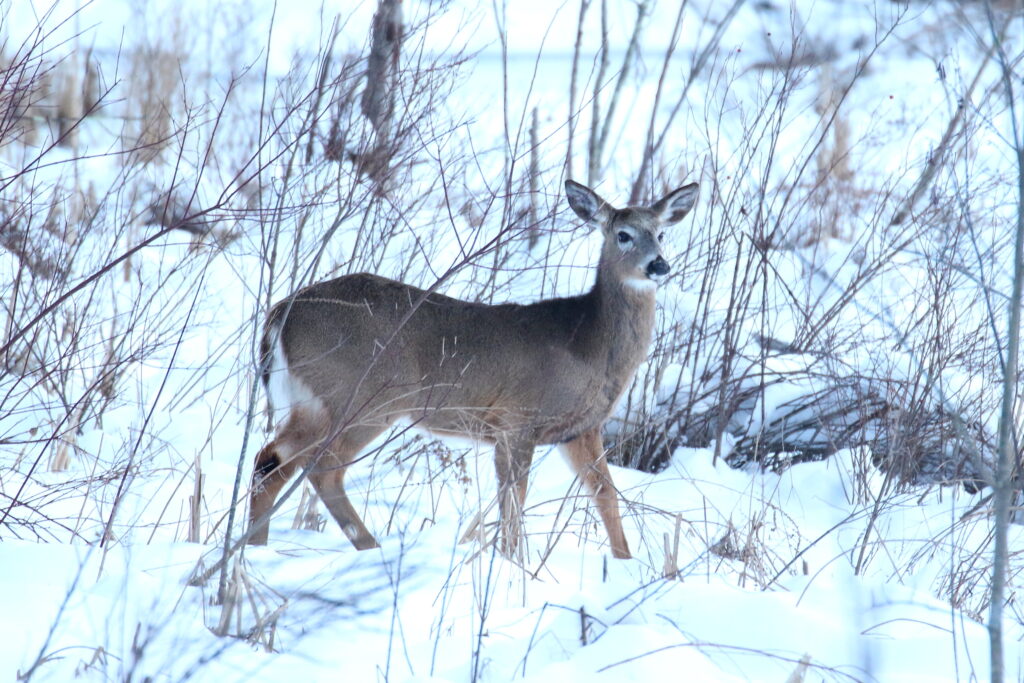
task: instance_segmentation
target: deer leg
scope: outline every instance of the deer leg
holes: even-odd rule
[[[344,478],[346,470],[359,452],[383,431],[387,427],[369,427],[361,426],[344,431],[329,445],[327,450],[310,473],[310,479],[319,496],[346,536],[359,551],[379,547],[378,542],[367,528],[352,504],[344,488]]]
[[[528,478],[534,450],[534,443],[527,440],[500,438],[495,442],[495,462],[498,481],[498,500],[503,553],[510,557],[515,556],[519,550],[519,541],[523,532],[522,516],[528,485]]]
[[[372,534],[367,528],[354,508],[344,488],[345,467],[323,471],[309,474],[314,487],[327,508],[346,536],[357,550],[365,550],[379,547],[378,543]]]
[[[293,415],[275,438],[256,455],[250,493],[249,520],[250,535],[247,543],[255,545],[266,545],[269,533],[269,514],[280,491],[311,451],[315,443],[314,432],[311,425],[299,415]]]
[[[604,451],[599,427],[585,432],[575,439],[561,445],[563,453],[590,494],[604,523],[611,547],[612,555],[616,558],[628,560],[631,556],[622,526],[618,503],[617,492],[612,481]]]

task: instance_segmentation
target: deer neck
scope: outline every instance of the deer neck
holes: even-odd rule
[[[624,384],[630,380],[637,367],[646,356],[655,322],[655,287],[634,287],[614,278],[608,277],[599,270],[596,283],[588,295],[594,319],[586,345],[588,354],[599,368],[606,373],[613,384]]]

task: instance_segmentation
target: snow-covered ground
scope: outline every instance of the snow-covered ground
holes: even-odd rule
[[[289,519],[278,519],[269,547],[247,550],[241,622],[228,628],[245,635],[263,618],[261,640],[272,638],[274,653],[237,639],[213,636],[221,610],[208,604],[211,591],[185,587],[184,580],[210,546],[164,542],[122,543],[105,552],[93,545],[10,541],[3,543],[4,629],[0,654],[8,678],[44,654],[39,680],[149,676],[167,680],[379,680],[520,680],[782,680],[805,665],[807,680],[987,680],[988,635],[984,625],[932,594],[948,582],[977,582],[987,545],[984,524],[965,531],[954,524],[971,502],[907,496],[888,501],[874,523],[874,539],[862,544],[872,505],[851,499],[845,459],[794,467],[783,476],[751,474],[713,465],[706,450],[680,449],[667,470],[654,476],[616,468],[613,475],[627,502],[626,530],[637,559],[615,562],[602,546],[604,536],[563,463],[553,452],[539,457],[527,505],[529,554],[524,567],[458,539],[481,494],[454,483],[425,485],[422,465],[410,480],[396,468],[376,490],[367,518],[372,529],[385,529],[399,489],[405,492],[381,549],[356,554],[332,523],[324,533],[289,530]],[[1021,628],[1008,623],[1011,676],[1019,677]],[[871,559],[860,577],[852,569],[865,549]]]
[[[191,246],[179,231],[162,237],[69,302],[65,330],[0,380],[0,678],[42,680],[651,681],[809,680],[906,681],[986,680],[989,676],[987,605],[992,530],[987,506],[959,487],[899,488],[857,448],[777,473],[730,468],[714,449],[678,447],[657,475],[613,467],[633,560],[612,560],[597,514],[554,448],[537,451],[526,506],[527,549],[522,565],[497,554],[494,543],[459,542],[472,518],[495,498],[490,452],[404,433],[352,470],[349,491],[383,547],[357,554],[321,506],[316,531],[296,522],[297,495],[275,516],[267,548],[249,548],[231,568],[231,608],[215,604],[218,577],[194,587],[188,579],[218,560],[240,461],[243,487],[264,434],[259,413],[242,454],[251,383],[253,324],[264,305],[268,224],[297,244],[330,234],[324,257],[296,249],[295,261],[316,279],[357,265],[426,285],[497,227],[500,212],[462,202],[528,159],[530,110],[537,106],[550,178],[545,201],[564,210],[557,177],[568,134],[569,76],[579,5],[531,1],[480,10],[469,1],[452,5],[417,38],[423,56],[463,48],[474,53],[441,110],[458,124],[423,143],[424,157],[413,167],[408,195],[434,183],[438,161],[459,144],[475,150],[457,206],[428,193],[376,259],[357,261],[360,215],[326,233],[338,205],[330,195],[310,216],[281,207],[271,220],[238,219],[238,236],[222,249]],[[893,244],[870,232],[876,189],[907,192],[942,135],[960,88],[973,78],[981,52],[971,41],[942,28],[953,5],[819,2],[747,3],[732,17],[718,2],[690,3],[660,114],[666,118],[690,68],[721,25],[722,37],[685,101],[658,170],[666,183],[702,182],[699,208],[669,235],[685,273],[662,291],[661,325],[690,325],[706,294],[712,316],[729,308],[731,262],[707,282],[693,274],[709,235],[731,234],[726,252],[749,249],[739,214],[744,198],[768,187],[770,210],[812,222],[830,207],[788,206],[787,190],[812,183],[798,171],[817,141],[822,75],[814,64],[790,85],[771,151],[748,144],[765,104],[783,100],[768,62],[795,44],[797,53],[830,48],[837,93],[876,43],[881,43],[842,109],[860,204],[839,206],[835,238],[778,252],[765,290],[766,330],[788,341],[800,320],[784,296],[804,297],[818,313],[843,297],[866,263]],[[196,180],[196,168],[154,163],[132,171],[130,182],[146,187],[188,175],[203,202],[236,185],[230,160],[244,159],[280,110],[260,121],[242,116],[269,83],[305,72],[339,11],[339,52],[363,49],[374,4],[256,3],[247,11],[221,3],[131,3],[97,0],[46,40],[60,55],[85,44],[107,61],[108,85],[131,72],[130,49],[140,26],[150,44],[189,50],[182,78],[205,72],[205,96],[217,103],[219,84],[242,64],[255,65],[239,83],[241,105],[225,114],[224,153]],[[589,285],[599,237],[574,233],[565,213],[537,248],[498,259],[489,253],[449,279],[445,292],[524,300],[579,292]],[[886,361],[908,377],[919,371],[915,358],[884,340],[928,308],[929,260],[914,257],[924,239],[909,244],[859,291],[835,330],[862,329],[865,347],[849,349],[851,366]],[[597,187],[609,200],[623,204],[641,157],[650,109],[678,5],[663,1],[652,11],[636,76],[624,93]],[[118,184],[128,164],[112,155],[111,120],[101,117],[82,126],[76,161],[33,168],[32,177],[48,193],[61,173],[76,167],[95,195]],[[103,210],[122,227],[92,232],[78,247],[79,262],[105,263],[152,231],[144,200],[123,198]],[[1017,601],[1024,530],[1014,525],[1005,630],[1007,680],[1024,680],[1024,614]],[[963,174],[997,177],[1008,162],[999,109],[975,127]],[[122,366],[105,407],[75,412],[77,397],[99,393],[107,339],[117,339]],[[19,45],[48,5],[1,2],[7,45]],[[999,380],[967,361],[943,374],[947,394],[982,393]],[[636,5],[609,1],[613,65],[624,53]],[[579,100],[594,88],[597,5],[588,16]],[[959,324],[988,332],[984,309],[972,305],[970,290],[955,290]],[[288,180],[284,157],[268,161],[267,210]],[[0,249],[0,283],[20,278],[18,257]],[[183,158],[201,158],[208,132],[183,137]],[[13,144],[0,152],[4,178],[26,163]],[[996,185],[987,196],[995,211],[1012,209],[1012,190]],[[762,417],[793,394],[786,384],[763,397]],[[670,361],[654,403],[686,373]],[[982,278],[1003,287],[1007,263],[994,260]],[[509,73],[505,79],[496,23],[506,26]],[[62,443],[71,456],[66,472],[47,466]],[[71,369],[64,383],[39,378],[50,364]],[[433,4],[408,2],[410,25]],[[25,324],[19,308],[8,305],[3,320]],[[50,26],[73,8],[57,5]],[[292,285],[283,277],[274,286],[278,297]],[[84,418],[68,432],[67,415]],[[193,519],[199,542],[187,543]]]

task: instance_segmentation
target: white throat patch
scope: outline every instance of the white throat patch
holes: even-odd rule
[[[628,288],[640,292],[649,292],[655,290],[659,284],[656,281],[650,278],[645,278],[641,279],[637,278],[631,278],[624,281],[624,285]]]

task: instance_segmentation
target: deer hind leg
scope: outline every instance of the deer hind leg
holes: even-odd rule
[[[303,464],[314,451],[318,435],[316,425],[306,416],[300,413],[293,413],[273,440],[268,443],[256,456],[250,492],[249,521],[250,534],[248,544],[265,545],[268,539],[270,510],[281,490],[299,466]]]
[[[515,557],[520,551],[519,542],[523,534],[522,512],[524,508],[528,484],[528,478],[535,447],[533,441],[503,437],[496,440],[495,447],[495,463],[498,482],[498,495],[502,552],[509,557]]]
[[[359,453],[364,448],[388,427],[386,426],[365,426],[361,425],[347,429],[329,443],[326,451],[310,473],[310,480],[323,502],[346,536],[359,551],[379,547],[378,542],[367,528],[352,504],[344,488],[344,478],[347,468]]]
[[[585,432],[575,439],[561,445],[563,453],[590,494],[604,523],[611,547],[612,555],[616,558],[628,560],[631,556],[622,526],[618,503],[617,492],[612,481],[604,451],[599,427]]]

